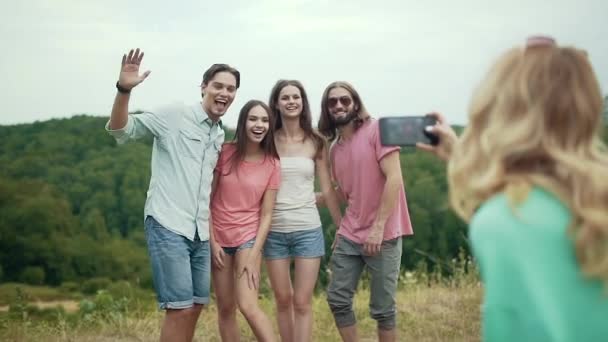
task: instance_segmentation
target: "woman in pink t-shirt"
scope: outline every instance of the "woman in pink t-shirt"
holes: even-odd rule
[[[257,301],[262,251],[270,226],[277,192],[280,184],[280,164],[273,137],[273,117],[267,105],[260,101],[252,100],[244,105],[240,112],[235,137],[232,142],[224,144],[214,174],[210,224],[210,238],[213,258],[212,279],[218,307],[218,323],[222,340],[239,340],[239,331],[236,319],[236,310],[237,306],[248,322],[258,340],[263,341],[271,341],[275,340],[271,321],[260,308]]]

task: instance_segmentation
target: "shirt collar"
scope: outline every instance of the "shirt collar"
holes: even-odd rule
[[[205,123],[211,127],[212,127],[216,124],[221,128],[223,128],[222,121],[215,122],[209,118],[208,114],[204,111],[201,103],[199,102],[193,106],[193,111],[195,115],[196,121],[199,123]]]

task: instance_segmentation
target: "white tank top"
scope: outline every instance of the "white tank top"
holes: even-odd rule
[[[281,157],[281,184],[278,193],[273,213],[271,230],[277,232],[289,232],[307,230],[319,228],[321,224],[320,218],[316,204],[314,189],[315,164],[312,159],[304,157]]]

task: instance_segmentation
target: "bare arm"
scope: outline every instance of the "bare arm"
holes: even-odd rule
[[[215,239],[213,223],[213,219],[211,209],[211,203],[213,202],[217,187],[217,184],[220,176],[218,172],[214,172],[214,176],[212,182],[210,198],[212,200],[210,201],[209,228],[210,240],[211,252],[214,266],[219,269],[222,269],[224,265],[224,251]]]
[[[130,97],[130,94],[126,94],[117,92],[112,109],[110,120],[109,129],[114,130],[123,128],[127,125],[128,117],[128,105]]]
[[[326,204],[322,193],[320,192],[315,192],[315,202],[318,207],[326,207]]]
[[[117,92],[112,109],[109,126],[111,130],[121,129],[126,126],[128,118],[128,106],[130,97],[130,91],[136,86],[145,80],[151,72],[147,71],[140,75],[139,74],[139,67],[144,55],[143,50],[141,54],[139,49],[134,50],[130,50],[128,55],[123,55],[118,83],[122,88],[127,89],[129,93],[125,93]]]
[[[372,230],[364,245],[364,251],[370,255],[375,255],[380,251],[381,245],[383,239],[385,224],[396,205],[400,188],[403,186],[399,155],[399,151],[393,151],[380,160],[380,167],[386,178],[386,181],[383,190],[380,205],[376,217],[372,226]]]
[[[329,168],[329,161],[328,152],[325,147],[320,157],[316,159],[316,166],[322,197],[317,196],[317,200],[321,199],[321,202],[328,207],[334,223],[336,227],[339,227],[342,217],[339,205],[339,198],[332,185]]]
[[[338,205],[346,204],[347,203],[347,199],[339,187],[340,186],[335,186],[334,188],[333,186],[334,193],[338,202]],[[315,193],[315,197],[316,205],[319,207],[327,207],[327,204],[324,197],[323,192],[317,192]]]
[[[265,191],[262,202],[260,217],[260,221],[255,243],[252,249],[255,253],[257,255],[261,253],[264,244],[270,228],[272,218],[272,214],[276,200],[278,190],[273,190],[269,189]]]
[[[261,257],[263,247],[270,228],[272,218],[272,214],[276,200],[278,190],[267,189],[263,196],[260,216],[260,220],[255,242],[249,253],[250,253],[247,261],[237,273],[240,278],[246,271],[249,288],[259,288],[259,272],[255,266],[257,264],[257,260]]]

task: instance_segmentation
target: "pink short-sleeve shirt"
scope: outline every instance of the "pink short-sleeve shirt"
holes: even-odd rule
[[[216,168],[215,176],[219,178],[215,194],[211,203],[212,221],[214,236],[221,247],[236,247],[256,237],[259,224],[262,200],[266,190],[278,190],[280,183],[280,160],[268,157],[259,162],[252,162],[242,161],[232,168],[231,156],[236,152],[235,144],[224,144]]]
[[[399,147],[386,147],[381,144],[380,139],[378,121],[371,119],[362,124],[349,141],[341,141],[334,143],[331,149],[332,175],[347,200],[347,208],[337,233],[356,243],[364,243],[370,232],[379,208],[386,178],[380,167],[380,161],[391,152],[399,151]],[[384,240],[390,240],[405,235],[413,235],[404,188],[400,186],[397,202],[386,223],[384,234]]]

